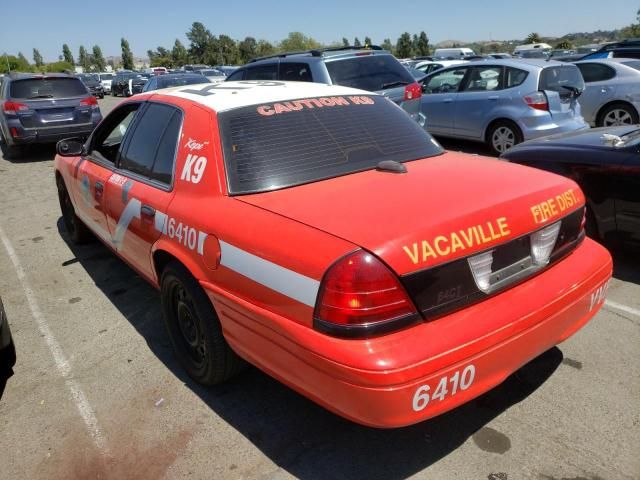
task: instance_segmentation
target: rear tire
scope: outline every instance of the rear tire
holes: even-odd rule
[[[12,145],[8,145],[2,136],[0,134],[0,150],[4,159],[11,160],[17,159],[22,155],[23,151],[22,146]]]
[[[615,103],[606,107],[600,112],[596,123],[598,127],[602,127],[626,125],[633,125],[639,123],[639,116],[637,111],[632,106],[622,103]]]
[[[87,243],[93,239],[93,235],[88,228],[76,214],[72,203],[64,182],[60,177],[57,181],[58,197],[65,227],[73,243],[78,244]]]
[[[488,130],[486,136],[486,142],[494,155],[498,156],[524,140],[521,130],[514,122],[507,120],[501,120],[492,124]]]
[[[203,289],[193,276],[179,263],[171,262],[163,269],[161,277],[161,298],[164,319],[176,357],[191,378],[204,385],[214,385],[224,382],[241,371],[246,364],[230,347],[224,337],[219,319],[209,299]]]

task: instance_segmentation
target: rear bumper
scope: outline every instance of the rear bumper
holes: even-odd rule
[[[543,116],[524,117],[519,119],[520,126],[523,134],[524,141],[539,138],[550,135],[569,132],[586,129],[590,128],[582,116],[556,123],[550,115],[545,112]]]
[[[605,249],[588,238],[573,253],[537,276],[515,287],[461,311],[396,333],[368,340],[345,340],[328,337],[309,328],[260,309],[209,284],[203,283],[219,314],[227,340],[239,354],[265,371],[326,408],[357,423],[382,428],[393,428],[416,423],[448,411],[493,388],[530,360],[569,337],[584,325],[601,307],[612,270],[611,257]],[[445,386],[446,394],[442,394],[441,383]]]
[[[72,137],[88,137],[101,119],[101,117],[95,122],[91,123],[54,127],[30,128],[16,127],[18,135],[7,139],[10,145],[42,144],[51,143],[55,143],[62,139]]]

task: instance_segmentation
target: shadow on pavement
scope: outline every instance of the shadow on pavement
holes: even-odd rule
[[[563,359],[562,351],[555,347],[525,365],[498,387],[455,410],[420,424],[395,430],[379,430],[354,424],[323,409],[255,368],[250,368],[241,375],[222,385],[211,388],[203,388],[188,378],[174,358],[163,326],[158,292],[100,243],[78,246],[70,244],[61,219],[57,226],[75,257],[63,262],[62,267],[79,262],[102,291],[146,341],[150,349],[176,377],[195,393],[218,415],[249,440],[276,464],[299,479],[363,478],[404,479],[420,471],[452,452],[475,434],[500,433],[483,427],[502,412],[526,398],[551,376]],[[510,439],[502,435],[508,445]],[[485,478],[491,471],[479,476]]]
[[[631,251],[613,250],[611,252],[614,262],[614,269],[613,276],[618,279],[623,281],[630,282],[640,285],[640,251],[633,252]]]
[[[0,400],[2,399],[5,389],[7,382],[14,374],[13,369],[9,368],[0,368]]]
[[[16,158],[6,159],[5,160],[14,164],[36,163],[37,162],[53,161],[56,154],[56,144],[36,144],[34,145],[26,145],[22,147],[20,152]]]

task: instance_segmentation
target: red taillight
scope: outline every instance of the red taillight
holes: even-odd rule
[[[98,105],[97,100],[94,96],[90,96],[80,101],[80,104],[83,105],[96,106]]]
[[[17,112],[21,111],[25,111],[29,110],[29,106],[25,104],[17,102],[7,101],[3,104],[3,111],[7,114],[11,114],[15,115]]]
[[[544,111],[549,111],[549,107],[547,98],[545,93],[541,91],[538,91],[524,96],[523,99],[527,105],[532,108]]]
[[[316,305],[315,318],[322,322],[340,327],[369,326],[376,323],[405,318],[417,314],[416,310],[396,275],[378,259],[370,253],[360,250],[342,258],[328,270],[323,280]]]
[[[422,92],[421,85],[416,82],[413,83],[405,87],[404,98],[405,102],[407,100],[416,99],[421,97]]]

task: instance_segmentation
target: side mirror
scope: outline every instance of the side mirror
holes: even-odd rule
[[[64,139],[57,142],[56,147],[57,154],[64,157],[68,157],[79,156],[84,154],[84,148],[83,141],[78,138],[70,138],[68,139]]]

